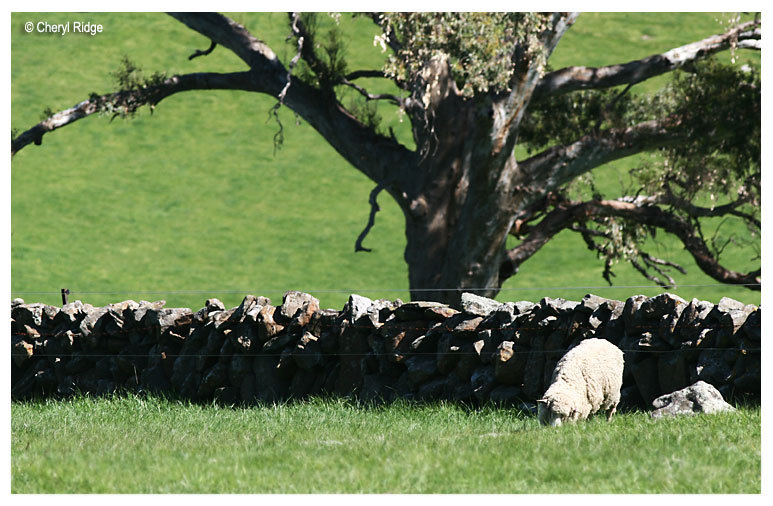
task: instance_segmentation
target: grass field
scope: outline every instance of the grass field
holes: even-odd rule
[[[13,158],[11,169],[11,296],[58,305],[60,288],[68,287],[76,298],[98,306],[127,299],[166,300],[168,307],[200,308],[211,296],[234,308],[247,293],[268,296],[277,304],[286,290],[296,289],[314,293],[325,307],[341,308],[352,291],[374,298],[409,299],[402,214],[383,193],[375,226],[365,242],[374,252],[355,254],[353,246],[368,217],[367,199],[373,184],[343,161],[313,130],[282,108],[285,146],[275,154],[272,140],[277,124],[267,119],[273,98],[236,92],[181,93],[162,102],[152,116],[143,110],[131,121],[90,118],[46,136],[42,146],[29,146]],[[601,493],[760,493],[760,408],[742,409],[733,414],[653,422],[643,413],[624,414],[608,425],[600,420],[556,430],[538,428],[536,418],[490,407],[474,410],[449,405],[361,407],[340,399],[249,409],[183,405],[165,400],[130,398],[11,404],[11,488],[18,493],[274,492]],[[220,47],[207,57],[186,60],[195,49],[205,49],[209,42],[173,19],[160,13],[43,14],[11,13],[11,125],[23,131],[40,121],[43,109],[59,110],[115,87],[111,74],[125,54],[149,72],[242,71],[240,60]],[[724,31],[715,14],[584,13],[556,50],[552,66],[613,64],[647,56]],[[578,300],[589,292],[616,299],[661,293],[625,264],[617,267],[616,287],[607,287],[601,277],[602,265],[571,232],[557,237],[505,284],[498,300],[538,300],[546,296]],[[673,293],[717,302],[723,295],[759,305],[760,293],[716,283],[701,273],[679,243],[659,235],[650,252],[678,261],[689,270]],[[284,14],[237,14],[233,17],[271,45],[285,63],[293,53]],[[368,20],[346,21],[350,68],[377,68],[382,54],[371,44],[376,30]],[[106,27],[97,36],[26,34],[25,21],[64,22],[79,18]],[[612,197],[636,158],[598,169],[597,184]],[[737,247],[723,257],[732,269],[747,270],[757,263],[751,250]],[[392,109],[381,108],[385,120],[408,145],[408,128]],[[659,78],[634,87],[648,92],[664,84]]]
[[[189,405],[154,398],[128,397],[98,400],[83,398],[65,402],[21,403],[12,404],[11,468],[13,493],[600,493],[761,493],[760,408],[744,408],[731,413],[654,421],[645,412],[617,415],[609,425],[601,416],[581,424],[550,428],[539,427],[536,418],[510,409],[472,409],[445,404],[363,407],[344,400],[320,400],[278,406],[243,409]]]
[[[168,306],[200,308],[208,297],[219,297],[229,308],[237,305],[246,293],[271,297],[275,302],[290,288],[313,292],[325,307],[341,308],[352,291],[374,298],[409,298],[402,215],[394,202],[382,194],[376,224],[366,241],[373,253],[354,253],[354,242],[368,219],[367,199],[373,184],[343,161],[307,124],[296,126],[293,116],[284,108],[285,146],[274,155],[272,139],[277,127],[267,116],[274,102],[270,97],[237,92],[182,93],[163,101],[152,115],[142,110],[133,121],[91,117],[47,136],[42,146],[28,146],[12,160],[12,193],[11,296],[57,305],[61,288],[69,288],[75,297],[98,306],[126,299],[166,300]],[[81,16],[106,28],[96,36],[25,33],[22,26],[27,19],[65,22],[73,14],[12,14],[12,126],[23,130],[36,124],[45,108],[61,110],[87,97],[91,91],[104,92],[114,88],[112,74],[125,54],[148,72],[240,71],[241,61],[221,47],[208,56],[188,61],[187,56],[208,42],[172,18],[158,13],[106,13]],[[600,65],[628,61],[724,31],[715,14],[583,14],[563,39],[550,62],[555,68],[571,64]],[[660,292],[625,263],[616,268],[615,288],[608,287],[601,277],[602,265],[575,234],[566,231],[523,266],[519,274],[506,282],[499,300],[540,300],[544,295],[578,300],[589,291],[620,300],[641,292],[651,296]],[[740,287],[720,286],[700,272],[679,243],[660,235],[650,249],[653,254],[677,260],[689,270],[674,293],[717,302],[723,295],[758,304],[760,294]],[[350,68],[376,68],[383,55],[372,44],[375,26],[364,18],[351,22],[344,16]],[[287,60],[294,49],[284,41],[288,28],[283,13],[233,15]],[[622,160],[596,171],[597,184],[613,197],[626,173],[638,160]],[[732,268],[748,271],[755,263],[753,250],[735,248],[723,257]],[[383,106],[384,125],[394,126],[406,144],[407,123],[400,123],[394,110]],[[663,77],[634,87],[648,92],[664,83]],[[740,52],[741,62],[760,55]]]

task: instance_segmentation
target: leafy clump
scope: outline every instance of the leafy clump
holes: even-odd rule
[[[142,105],[149,105],[152,111],[156,103],[160,100],[159,91],[162,85],[167,81],[166,73],[156,72],[147,77],[141,69],[125,55],[121,61],[119,68],[111,74],[120,90],[110,95],[102,96],[92,93],[89,99],[96,103],[101,113],[131,118]]]
[[[385,74],[399,81],[409,81],[416,76],[432,61],[442,55],[448,59],[452,75],[462,93],[468,97],[480,93],[509,91],[512,77],[519,70],[519,61],[529,61],[540,57],[544,62],[546,55],[538,36],[549,26],[550,14],[540,13],[445,13],[429,12],[425,13],[381,13],[377,20],[384,32],[373,42],[381,45],[385,51],[388,44],[395,50],[388,58],[384,68]]]
[[[679,140],[654,151],[631,170],[625,193],[629,202],[641,206],[661,206],[684,224],[683,231],[691,223],[699,237],[704,237],[700,218],[717,218],[722,220],[713,226],[714,232],[704,238],[712,255],[718,259],[728,244],[743,245],[752,251],[759,250],[761,182],[761,88],[759,71],[747,66],[721,64],[712,57],[677,72],[664,89],[653,95],[635,95],[629,87],[606,90],[590,90],[555,96],[533,103],[521,127],[519,141],[531,152],[553,145],[566,145],[604,129],[623,130],[649,120],[658,120]],[[621,216],[600,215],[578,223],[572,228],[583,236],[587,246],[605,261],[604,276],[609,282],[614,264],[625,260],[648,278],[663,286],[674,284],[666,269],[683,270],[675,264],[654,257],[640,248],[655,237],[658,229]],[[604,197],[593,184],[592,173],[574,181],[560,192],[565,200],[569,194],[581,200],[601,201]],[[747,238],[724,234],[723,224],[729,220],[740,220],[749,232]]]

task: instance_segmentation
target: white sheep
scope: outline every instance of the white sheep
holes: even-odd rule
[[[603,339],[592,338],[584,340],[567,352],[557,363],[552,376],[551,384],[541,399],[538,400],[538,419],[542,425],[560,426],[564,421],[575,421],[586,418],[603,408],[606,412],[608,422],[612,417],[620,400],[624,363],[623,352],[610,342]]]

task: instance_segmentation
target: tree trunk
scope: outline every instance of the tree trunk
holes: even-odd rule
[[[434,111],[433,134],[429,144],[430,153],[417,167],[416,188],[405,213],[407,243],[404,260],[408,263],[411,295],[412,300],[437,300],[459,307],[461,294],[466,291],[490,297],[497,295],[500,286],[499,269],[506,254],[505,243],[515,215],[512,205],[517,166],[514,157],[492,157],[491,125],[493,121],[491,102],[469,101],[451,92]]]

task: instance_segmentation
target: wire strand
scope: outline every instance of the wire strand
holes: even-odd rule
[[[621,285],[607,286],[603,285],[589,286],[550,286],[528,287],[503,287],[498,289],[499,292],[510,291],[565,290],[598,290],[621,289],[651,289],[656,288],[676,290],[688,288],[723,287],[727,288],[736,287],[761,286],[761,283],[735,284],[715,283],[711,284],[683,284],[666,287],[660,287],[653,285]],[[291,290],[275,288],[277,289],[224,289],[202,290],[114,290],[108,291],[76,290],[70,289],[70,294],[93,295],[144,294],[195,295],[217,293],[235,294],[240,293],[284,293]],[[328,288],[322,289],[309,289],[295,290],[307,293],[351,293],[394,292],[423,292],[446,291],[471,292],[492,290],[492,287],[472,288],[455,288],[361,288],[339,289]],[[28,295],[60,295],[61,291],[35,291],[11,290],[11,294]]]

